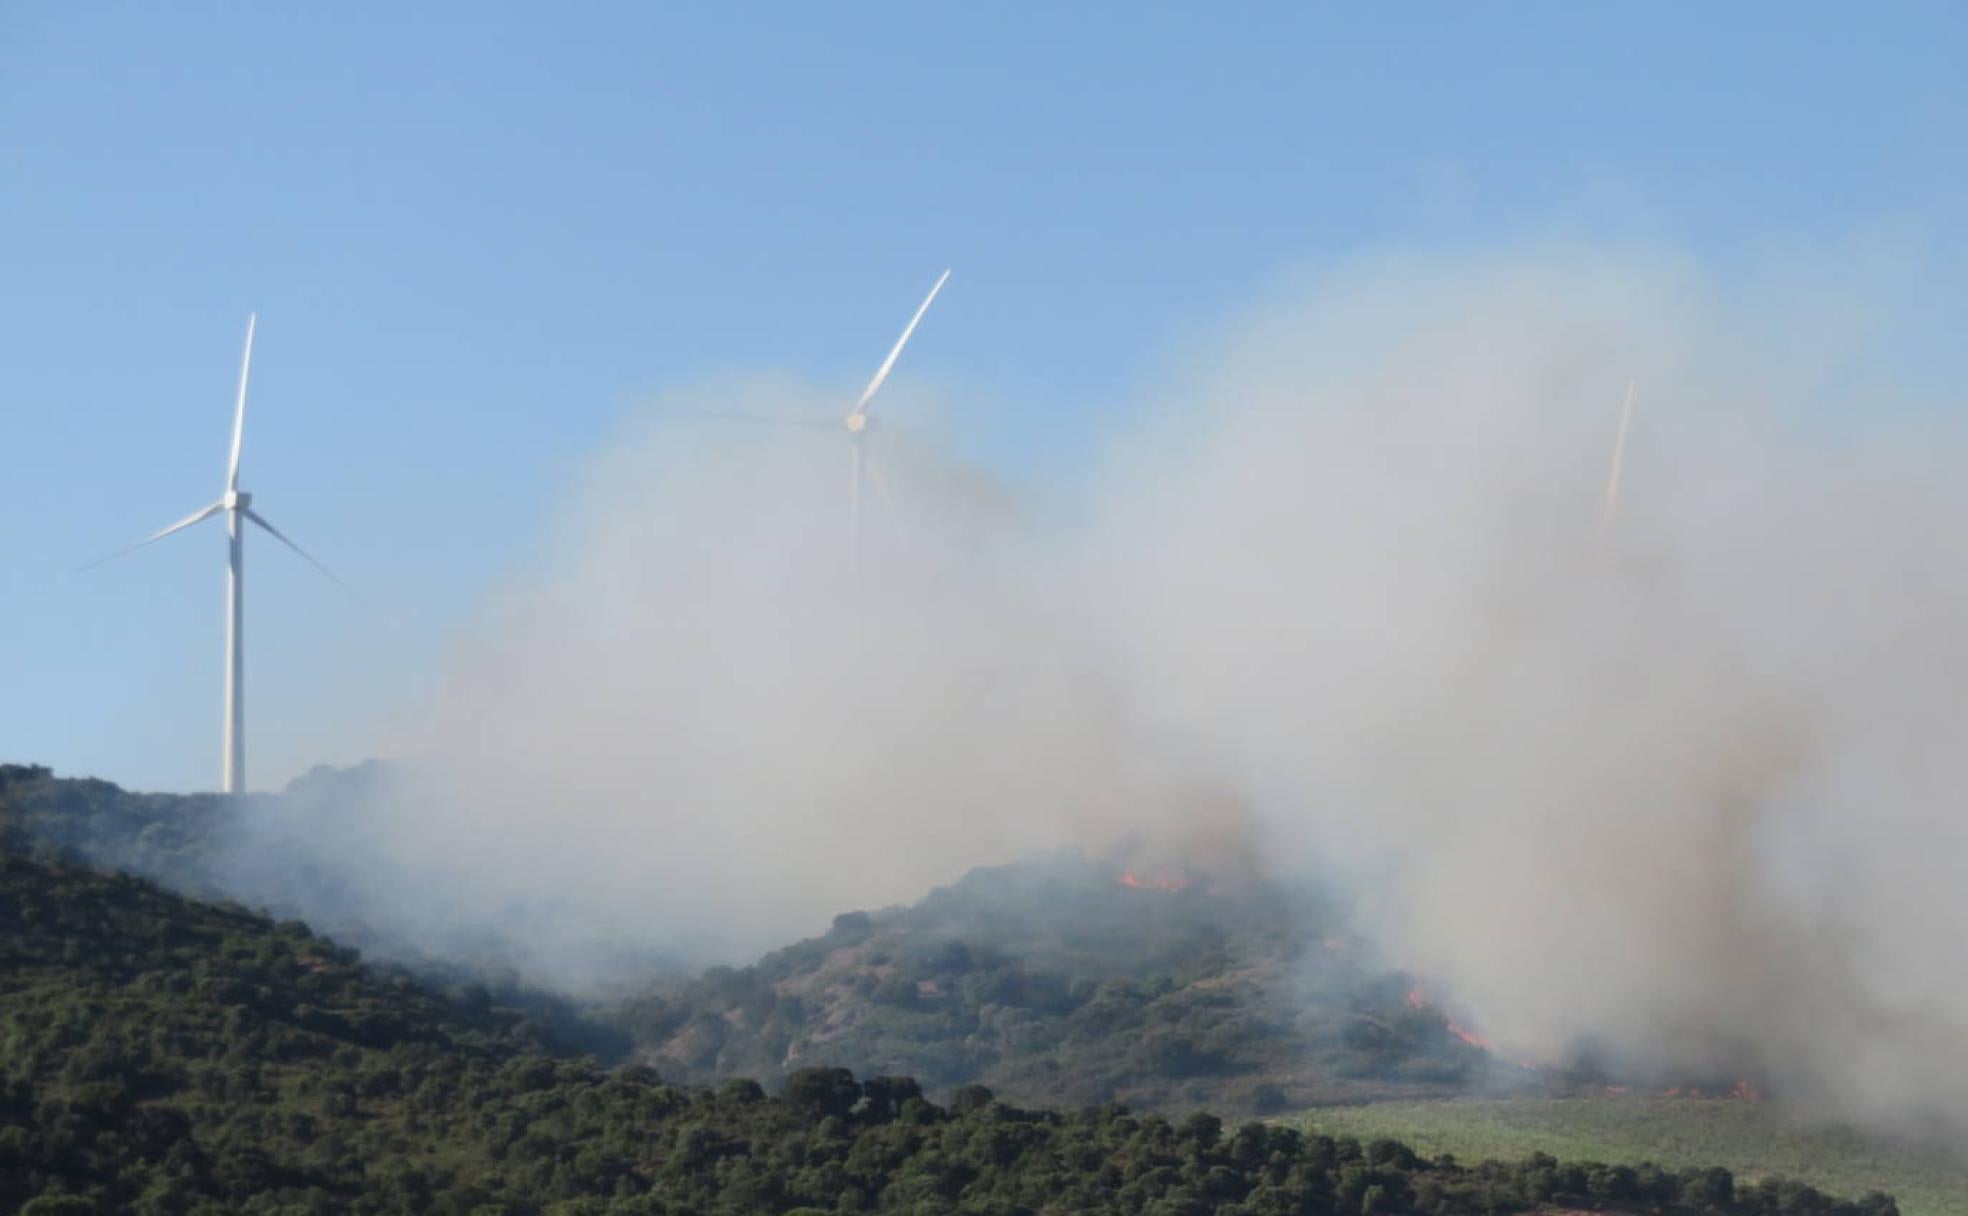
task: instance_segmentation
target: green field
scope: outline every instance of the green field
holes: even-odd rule
[[[1450,1153],[1463,1160],[1516,1159],[1540,1151],[1562,1160],[1636,1164],[1648,1160],[1667,1166],[1722,1165],[1747,1181],[1777,1175],[1799,1179],[1831,1193],[1854,1197],[1875,1189],[1897,1196],[1903,1216],[1968,1216],[1968,1163],[1865,1138],[1849,1131],[1806,1124],[1779,1103],[1621,1097],[1535,1098],[1409,1102],[1318,1108],[1288,1121],[1325,1134],[1402,1139],[1426,1154]]]

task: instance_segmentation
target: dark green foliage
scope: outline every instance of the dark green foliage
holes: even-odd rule
[[[1786,1182],[1737,1187],[1725,1172],[1566,1166],[1547,1158],[1469,1168],[1421,1160],[1393,1141],[1362,1145],[1251,1122],[1231,1129],[1206,1114],[1175,1124],[1109,1104],[1066,1115],[1014,1109],[973,1085],[940,1108],[906,1077],[855,1078],[839,1068],[796,1069],[777,1099],[742,1081],[711,1090],[666,1086],[651,1071],[551,1056],[518,1017],[480,999],[445,1000],[399,974],[375,969],[303,926],[175,897],[146,882],[10,855],[0,856],[0,1212],[201,1215],[220,1213],[648,1214],[844,1212],[948,1213],[1317,1214],[1427,1213],[1442,1216],[1525,1211],[1547,1202],[1687,1216],[1895,1216],[1889,1198],[1840,1203]]]
[[[100,780],[57,778],[41,766],[0,765],[0,847],[50,860],[60,859],[151,878],[180,893],[274,910],[282,917],[303,917],[342,941],[403,962],[423,984],[443,991],[466,1008],[489,1008],[492,1002],[523,1010],[562,1048],[615,1061],[627,1058],[631,1045],[626,1036],[565,997],[524,982],[506,965],[496,942],[447,949],[450,958],[435,958],[387,928],[368,923],[362,886],[352,884],[350,868],[375,869],[358,853],[340,852],[338,862],[323,862],[318,837],[298,830],[295,823],[326,820],[388,781],[391,769],[379,761],[348,769],[318,768],[291,784],[285,794],[238,797],[137,794]]]
[[[1410,1006],[1405,978],[1375,968],[1357,943],[1317,934],[1330,915],[1312,895],[1259,883],[1221,892],[1200,884],[1177,890],[1122,885],[1114,868],[1064,855],[974,873],[911,907],[841,914],[828,934],[776,951],[748,969],[715,968],[695,980],[667,981],[625,1009],[621,1022],[643,1058],[668,1076],[705,1084],[733,1074],[780,1081],[790,1069],[819,1064],[914,1076],[938,1096],[979,1082],[1017,1102],[1073,1105],[1123,1100],[1138,1106],[1180,1110],[1202,1106],[1269,1114],[1312,1102],[1449,1094],[1488,1074],[1487,1055],[1450,1035],[1439,1012]]]
[[[57,779],[46,767],[0,764],[0,846],[14,852],[32,852],[47,859],[65,858],[156,877],[178,888],[216,894],[208,863],[219,835],[236,828],[240,802],[210,795],[146,795],[129,793],[108,782],[91,779]]]
[[[810,1068],[795,1071],[788,1075],[781,1097],[784,1102],[796,1111],[815,1119],[831,1116],[844,1116],[850,1113],[861,1099],[861,1087],[847,1070],[836,1068]]]
[[[368,953],[407,961],[419,978],[467,1007],[517,1006],[548,1027],[559,1045],[613,1062],[637,1057],[676,1079],[703,1084],[746,1075],[777,1086],[791,1069],[819,1064],[916,1078],[935,1097],[978,1082],[1016,1102],[1073,1105],[1123,1100],[1140,1107],[1274,1113],[1313,1103],[1450,1094],[1490,1075],[1487,1054],[1454,1038],[1437,1011],[1409,1008],[1406,980],[1376,967],[1356,942],[1318,937],[1332,917],[1314,895],[1255,882],[1215,891],[1201,882],[1182,890],[1122,886],[1115,868],[1069,855],[976,872],[911,907],[841,914],[828,934],[773,953],[751,968],[719,967],[662,985],[610,1016],[523,984],[504,962],[496,934],[411,942],[373,923],[375,878],[357,843],[311,848],[332,831],[304,831],[394,780],[382,765],[309,774],[284,794],[235,799],[132,794],[104,782],[53,778],[45,769],[0,765],[0,831],[43,853],[153,877],[176,890],[298,916]],[[417,946],[439,950],[456,961],[435,960]]]

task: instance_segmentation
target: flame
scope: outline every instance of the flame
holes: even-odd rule
[[[1131,868],[1123,870],[1117,881],[1124,886],[1141,889],[1152,889],[1173,892],[1180,891],[1190,886],[1190,881],[1186,876],[1165,874],[1159,875],[1139,876]]]
[[[1468,1045],[1487,1051],[1494,1047],[1488,1040],[1462,1026],[1452,1018],[1444,1016],[1444,1020],[1447,1030],[1453,1035]],[[1407,1001],[1411,1008],[1422,1011],[1426,1005],[1426,999],[1420,987],[1411,987],[1406,994]],[[1528,1068],[1532,1066],[1525,1062],[1524,1067]]]
[[[1759,1092],[1752,1082],[1746,1079],[1738,1079],[1734,1084],[1728,1094],[1729,1098],[1752,1102],[1760,1101],[1761,1097]]]
[[[1445,1018],[1446,1026],[1449,1032],[1468,1045],[1487,1051],[1492,1049],[1492,1044],[1481,1036],[1472,1032],[1461,1026],[1452,1018]]]

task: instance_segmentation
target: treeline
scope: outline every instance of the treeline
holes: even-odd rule
[[[88,778],[57,778],[44,766],[0,764],[0,849],[52,859],[86,860],[92,865],[155,877],[176,889],[211,894],[217,889],[212,864],[220,838],[237,831],[240,801],[212,795],[143,794],[126,791],[110,782]]]
[[[909,1078],[856,1079],[840,1068],[795,1070],[775,1098],[749,1080],[696,1089],[665,1084],[654,1072],[547,1054],[540,1028],[483,1000],[439,998],[404,975],[374,968],[300,924],[176,897],[148,883],[16,855],[0,856],[0,1211],[201,1216],[208,1213],[675,1214],[827,1212],[1229,1214],[1466,1214],[1523,1211],[1548,1203],[1693,1216],[1892,1216],[1891,1199],[1834,1202],[1805,1187],[1769,1183],[1740,1188],[1727,1173],[1560,1164],[1548,1159],[1468,1167],[1384,1141],[1365,1145],[1253,1122],[1231,1129],[1207,1114],[1176,1122],[1109,1104],[1065,1114],[1019,1110],[972,1086],[937,1105]]]

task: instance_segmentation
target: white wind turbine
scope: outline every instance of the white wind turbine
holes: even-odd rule
[[[860,550],[860,518],[861,490],[864,479],[873,485],[888,515],[900,535],[902,526],[891,496],[872,451],[862,451],[871,425],[868,407],[878,393],[929,307],[950,277],[950,270],[946,269],[936,281],[853,406],[841,420],[849,439],[850,461],[849,503],[849,565],[851,571],[858,571]],[[708,416],[795,426],[833,426],[820,419],[779,417],[723,411],[707,410],[678,412]]]
[[[235,417],[225,489],[221,498],[129,547],[88,564],[87,571],[225,511],[229,543],[227,590],[226,662],[221,789],[225,794],[244,793],[243,620],[243,522],[249,520],[289,547],[343,589],[348,590],[335,575],[251,508],[252,496],[238,489],[246,394],[257,314],[251,315],[237,389]]]
[[[860,542],[860,494],[864,471],[881,498],[884,508],[899,531],[900,521],[872,451],[864,457],[863,448],[870,421],[866,412],[928,308],[949,278],[950,272],[947,268],[939,277],[844,420],[850,439],[849,559],[850,570],[858,570]]]

